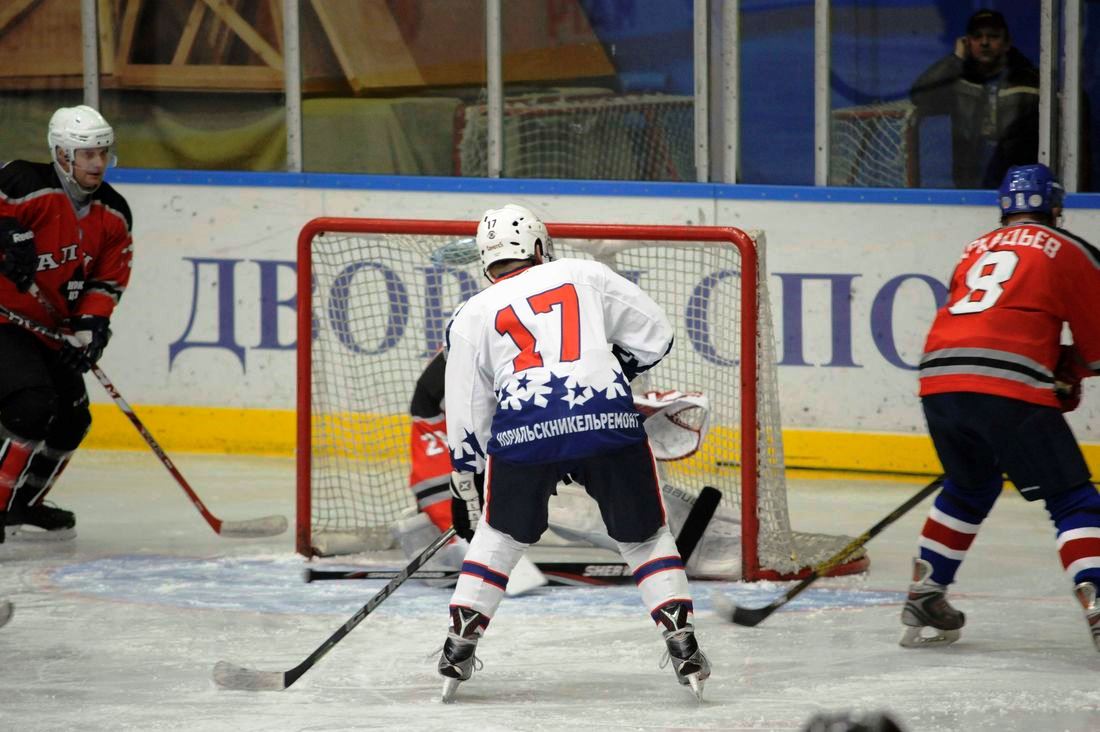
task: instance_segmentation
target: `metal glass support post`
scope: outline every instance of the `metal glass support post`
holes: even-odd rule
[[[693,64],[694,86],[694,160],[696,171],[696,181],[706,183],[709,179],[709,89],[708,76],[709,72],[708,53],[708,0],[693,0]]]
[[[814,144],[815,148],[814,163],[814,174],[815,186],[828,186],[830,162],[830,128],[831,106],[829,78],[829,70],[831,61],[830,44],[831,21],[829,0],[814,0]]]
[[[1054,0],[1042,0],[1040,10],[1040,41],[1039,64],[1040,83],[1039,94],[1039,123],[1038,162],[1051,166],[1053,161],[1052,132],[1054,82],[1053,77],[1053,51],[1056,46],[1055,31],[1053,20],[1053,12]]]
[[[81,0],[81,22],[82,44],[83,78],[83,103],[96,109],[100,109],[99,65],[98,50],[98,31],[97,0]]]
[[[286,138],[287,155],[286,160],[286,168],[288,172],[302,172],[304,163],[303,158],[301,76],[301,64],[299,22],[300,0],[283,0],[283,44]]]
[[[721,180],[726,183],[736,183],[739,169],[740,141],[739,135],[740,105],[739,93],[740,83],[740,45],[739,24],[740,0],[727,0],[721,4],[721,56],[723,85],[721,110],[723,115],[721,127],[723,131],[723,164]]]
[[[501,0],[485,0],[487,85],[487,146],[488,176],[494,178],[501,177],[503,166],[503,86],[502,77]]]
[[[1063,84],[1062,88],[1059,143],[1060,157],[1060,177],[1067,192],[1077,192],[1080,187],[1080,122],[1082,41],[1081,36],[1082,10],[1080,0],[1064,0],[1062,30],[1063,45],[1062,54]]]

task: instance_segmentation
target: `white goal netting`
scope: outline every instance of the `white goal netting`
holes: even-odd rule
[[[691,97],[651,94],[616,95],[606,94],[565,94],[557,95],[533,95],[505,100],[503,112],[503,177],[670,181],[695,180],[693,141],[693,101]],[[488,177],[487,106],[480,104],[467,106],[456,122],[456,175]]]
[[[447,254],[462,250],[461,238],[453,233],[455,222],[415,222],[421,233],[333,232],[304,236],[299,265],[308,271],[311,292],[300,292],[299,303],[312,302],[308,327],[314,338],[299,339],[299,359],[307,359],[311,374],[307,399],[299,404],[310,435],[308,444],[300,445],[299,551],[306,554],[344,553],[391,546],[391,525],[415,504],[409,487],[410,400],[418,375],[442,344],[446,322],[457,305],[485,285],[477,262]],[[601,228],[570,225],[570,236],[554,235],[558,256],[596,258],[642,286],[668,313],[678,333],[672,353],[634,385],[635,390],[674,390],[705,393],[710,405],[709,427],[698,450],[687,459],[661,463],[663,481],[694,495],[709,484],[723,491],[723,507],[741,518],[743,505],[755,506],[760,530],[742,526],[746,574],[791,575],[831,555],[848,541],[847,537],[800,534],[791,530],[787,508],[773,334],[764,277],[757,285],[761,307],[755,318],[743,318],[742,254],[731,242],[677,240],[691,234],[689,227],[648,227],[646,240],[611,239]],[[756,389],[742,389],[741,359],[747,342],[758,342]],[[742,419],[746,405],[757,412],[757,436],[746,433]],[[763,235],[738,233],[750,248],[763,243]],[[394,222],[364,222],[364,229],[394,227]],[[757,459],[754,473],[744,461],[749,453]],[[653,238],[665,231],[668,239]]]
[[[899,188],[916,187],[919,183],[919,175],[916,109],[910,101],[904,100],[892,102],[833,109],[830,138],[831,143],[829,185],[869,187],[890,187]]]

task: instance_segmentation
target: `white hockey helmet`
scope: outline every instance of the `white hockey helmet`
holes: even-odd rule
[[[58,162],[57,149],[62,149],[70,162],[74,159],[74,150],[93,148],[112,148],[114,144],[114,129],[98,111],[86,104],[73,107],[62,107],[55,111],[49,122],[47,138],[52,159]],[[111,153],[109,165],[114,165],[114,155]]]
[[[489,266],[498,261],[534,259],[538,262],[553,261],[552,241],[543,222],[528,209],[517,204],[507,204],[501,208],[486,211],[478,227],[476,241],[483,270],[488,278]]]

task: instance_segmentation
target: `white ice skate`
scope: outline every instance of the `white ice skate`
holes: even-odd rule
[[[1100,604],[1097,597],[1097,586],[1091,582],[1081,582],[1075,586],[1074,591],[1075,595],[1081,604],[1089,627],[1092,639],[1098,651],[1100,651]]]
[[[932,567],[927,561],[914,558],[913,582],[910,586],[907,600],[901,614],[901,621],[906,627],[899,642],[902,647],[910,648],[951,644],[960,638],[960,629],[965,625],[965,615],[951,606],[946,599],[946,586],[935,583],[930,579]]]

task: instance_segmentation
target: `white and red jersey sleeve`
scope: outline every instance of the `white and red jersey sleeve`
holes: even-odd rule
[[[540,463],[584,457],[645,439],[641,417],[635,409],[629,384],[612,350],[613,343],[633,353],[641,367],[653,365],[668,352],[673,338],[672,326],[662,309],[641,289],[602,264],[591,261],[566,259],[521,269],[471,298],[456,314],[448,330],[446,409],[452,461],[457,470],[478,470],[489,453],[514,462]]]
[[[974,392],[998,395],[1049,406],[1059,406],[1053,390],[1053,370],[1057,362],[1064,323],[1070,326],[1076,346],[1095,373],[1100,373],[1100,250],[1064,230],[1032,223],[1022,223],[997,229],[967,245],[951,279],[947,302],[937,313],[927,338],[920,366],[920,396],[948,392]]]

